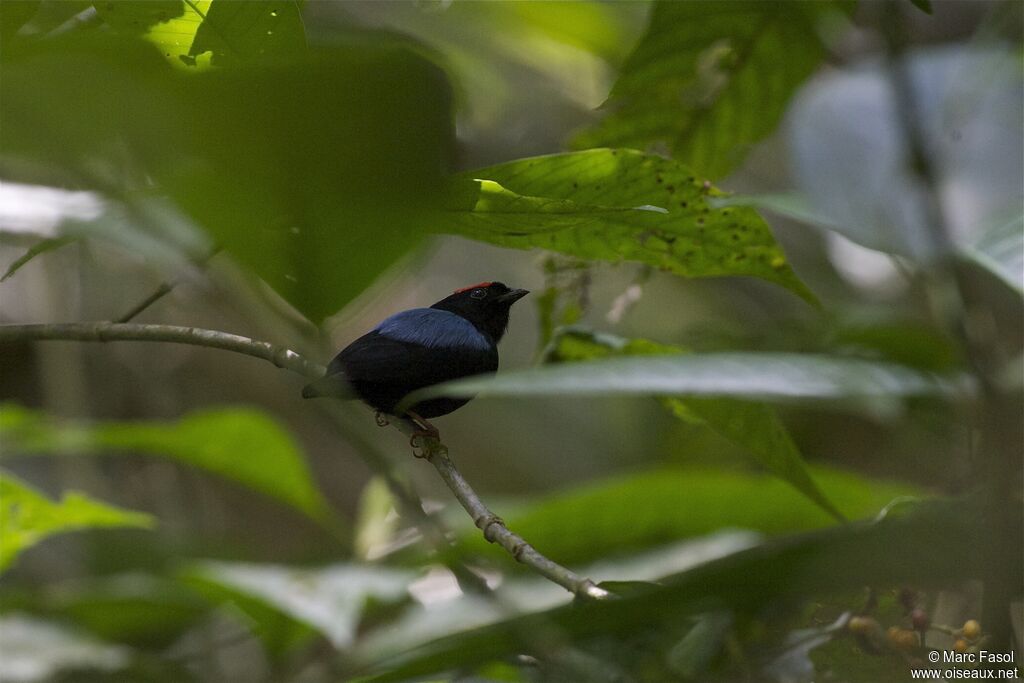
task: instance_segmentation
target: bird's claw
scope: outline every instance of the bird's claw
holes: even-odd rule
[[[385,413],[381,411],[375,411],[375,420],[378,427],[388,426],[390,423]]]
[[[433,431],[419,430],[413,432],[410,438],[410,446],[412,447],[414,457],[430,460],[434,455],[447,453],[447,449],[440,441],[438,432],[435,428]]]

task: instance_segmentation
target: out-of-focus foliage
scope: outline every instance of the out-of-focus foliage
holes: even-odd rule
[[[781,598],[810,591],[831,594],[857,589],[874,581],[884,582],[896,572],[914,582],[948,581],[982,574],[984,562],[977,552],[981,520],[978,508],[946,502],[925,504],[872,524],[866,523],[790,537],[785,543],[759,545],[660,580],[659,585],[631,591],[615,600],[568,605],[542,614],[532,614],[443,638],[381,663],[382,673],[369,679],[378,682],[406,680],[438,671],[470,666],[514,652],[522,634],[553,626],[575,638],[600,635],[621,637],[673,623],[685,614],[726,608],[748,615]],[[964,555],[944,552],[949,548],[958,548]],[[1022,554],[1014,559],[1019,573]]]
[[[395,309],[427,304],[464,283],[496,278],[534,293],[514,308],[498,376],[429,390],[483,395],[438,425],[453,458],[496,513],[540,551],[614,592],[615,600],[583,603],[490,545],[394,432],[327,412],[344,406],[299,401],[299,379],[204,349],[157,345],[3,344],[0,428],[5,468],[49,491],[82,490],[54,501],[5,473],[1,478],[0,679],[16,681],[220,681],[453,680],[566,681],[897,680],[933,646],[1008,647],[1010,610],[1023,583],[1020,517],[1021,199],[1020,5],[900,2],[409,3],[193,0],[0,2],[0,248],[6,269],[0,323],[109,320],[158,287],[144,319],[221,329],[283,345],[318,361]],[[946,222],[958,260],[933,259]],[[531,347],[540,348],[541,367],[521,370]],[[806,224],[764,220],[761,210]],[[982,618],[974,638],[961,623]],[[913,97],[899,89],[902,66]]]
[[[743,159],[752,144],[774,131],[794,90],[815,70],[825,52],[818,34],[822,19],[840,10],[841,2],[763,2],[756,0],[723,3],[714,1],[684,2],[663,1],[654,3],[647,32],[626,62],[604,106],[611,111],[594,129],[582,133],[574,142],[578,147],[613,146],[668,149],[676,158],[711,178],[723,177]]]
[[[406,398],[405,403],[410,404],[439,395],[472,396],[485,391],[491,396],[590,395],[688,395],[698,397],[728,397],[784,403],[840,404],[878,415],[898,413],[903,399],[920,396],[952,399],[969,397],[972,391],[968,377],[944,377],[895,364],[847,357],[789,353],[734,353],[645,355],[534,368],[504,373],[495,377],[471,377],[422,389]]]
[[[155,521],[147,514],[126,510],[96,501],[85,495],[75,492],[66,492],[59,501],[54,502],[7,472],[0,472],[0,570],[6,569],[22,551],[55,534],[90,528],[128,527],[150,528]]]
[[[290,59],[191,74],[172,69],[153,47],[129,38],[91,35],[58,39],[5,54],[0,153],[52,179],[67,178],[109,192],[132,207],[149,193],[117,180],[135,168],[153,179],[201,229],[310,318],[318,320],[333,313],[419,240],[418,212],[437,200],[450,154],[452,131],[449,88],[442,72],[412,50],[397,43],[303,51]],[[345,125],[318,126],[323,121],[345,121]],[[305,133],[319,127],[317,138]]]
[[[830,514],[795,492],[777,478],[733,472],[698,469],[676,470],[667,469],[599,482],[543,500],[507,517],[510,525],[545,553],[575,564],[594,561],[607,554],[624,554],[665,544],[677,539],[696,538],[723,528],[743,528],[773,536],[828,526],[835,521]],[[912,487],[862,478],[856,475],[818,468],[811,471],[822,493],[852,520],[871,516],[897,498],[921,494]],[[482,552],[487,546],[477,532],[463,536],[459,547]]]
[[[85,423],[56,420],[45,414],[8,403],[0,408],[0,435],[10,452],[32,454],[78,455],[110,453],[141,453],[165,457],[215,473],[292,506],[315,519],[328,523],[331,515],[327,504],[313,482],[302,455],[290,435],[274,420],[258,410],[222,408],[196,413],[172,423],[150,422],[109,422]]]
[[[821,491],[809,474],[799,451],[776,414],[770,407],[761,404],[725,399],[693,399],[666,397],[659,400],[673,414],[683,420],[701,422],[744,447],[754,460],[793,486],[834,516],[841,519],[843,515]],[[643,339],[625,339],[606,334],[596,334],[570,329],[560,334],[549,347],[547,357],[550,362],[577,361],[619,356],[685,354],[688,350],[677,346],[656,343]]]

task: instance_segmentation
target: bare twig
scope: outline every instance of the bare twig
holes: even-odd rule
[[[283,346],[221,331],[182,326],[126,323],[95,322],[91,323],[26,324],[0,325],[0,342],[50,340],[108,342],[117,341],[142,341],[186,344],[229,351],[261,359],[305,377],[318,378],[326,371],[324,367]],[[498,543],[516,559],[546,578],[578,596],[590,598],[606,598],[609,594],[591,581],[552,561],[537,551],[522,538],[508,529],[503,522],[486,507],[452,462],[445,447],[438,440],[430,440],[425,444],[426,456],[488,541]],[[405,420],[396,420],[391,423],[407,434],[412,429]]]
[[[117,323],[128,323],[152,305],[171,292],[180,283],[179,279],[164,281],[150,294],[127,312],[113,321]],[[202,267],[219,252],[219,247],[210,251],[206,255],[192,259],[194,263],[197,267]]]
[[[113,321],[117,323],[127,323],[172,291],[178,283],[177,281],[168,281],[160,284],[153,292],[123,315]]]

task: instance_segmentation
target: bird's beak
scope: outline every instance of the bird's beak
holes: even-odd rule
[[[511,304],[530,293],[529,291],[524,289],[514,289],[496,298],[497,302]]]

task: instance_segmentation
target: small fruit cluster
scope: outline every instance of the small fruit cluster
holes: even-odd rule
[[[847,624],[848,631],[856,637],[863,650],[877,654],[887,651],[895,652],[912,657],[920,655],[922,650],[927,648],[926,637],[929,631],[943,633],[956,639],[951,649],[961,653],[967,652],[978,645],[983,636],[980,623],[974,619],[969,619],[959,629],[932,623],[926,610],[916,605],[916,594],[905,588],[899,595],[898,600],[903,605],[906,621],[901,625],[891,625],[883,632],[883,627],[875,617],[864,614],[852,617]],[[870,606],[875,606],[872,598]]]

